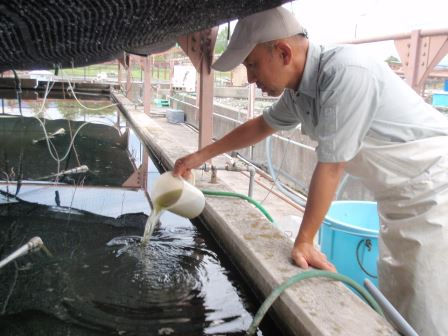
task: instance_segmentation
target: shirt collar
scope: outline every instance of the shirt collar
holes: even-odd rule
[[[301,80],[299,84],[298,89],[293,92],[297,96],[304,94],[313,98],[316,98],[316,91],[320,60],[322,51],[320,46],[315,45],[310,42],[308,49],[306,62]]]

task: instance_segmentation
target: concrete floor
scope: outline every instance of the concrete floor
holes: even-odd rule
[[[305,271],[293,265],[290,257],[293,241],[297,232],[302,212],[275,194],[275,188],[270,192],[272,185],[266,178],[257,175],[253,198],[262,204],[275,220],[279,228],[272,225],[260,211],[246,201],[239,199],[207,196],[205,208],[200,218],[211,233],[262,301],[278,286],[292,276]],[[292,335],[399,335],[391,325],[341,283],[323,278],[316,278],[303,281],[291,287],[283,293],[269,311],[285,333]],[[197,150],[198,138],[196,131],[182,124],[170,124],[161,115],[159,110],[154,110],[154,114],[149,116],[143,113],[143,107],[136,106],[120,93],[113,93],[114,97],[119,103],[120,108],[142,141],[165,168],[171,170],[176,159]],[[202,189],[236,192],[247,194],[249,179],[245,174],[238,172],[218,171],[218,183],[210,183],[210,173],[196,171],[196,186]],[[224,155],[213,160],[213,165],[222,166],[230,159]]]

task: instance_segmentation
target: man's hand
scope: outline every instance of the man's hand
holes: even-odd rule
[[[313,244],[304,242],[300,243],[296,242],[294,246],[291,254],[292,258],[296,265],[302,268],[306,269],[310,266],[320,269],[327,270],[327,271],[336,272],[336,269],[334,265],[328,261],[326,255],[316,249]]]
[[[173,175],[176,176],[181,176],[185,178],[186,179],[190,179],[191,175],[192,175],[191,170],[191,169],[199,167],[205,160],[202,159],[200,152],[195,152],[193,153],[185,156],[176,160],[173,171]]]
[[[233,130],[222,138],[208,145],[196,152],[178,159],[175,163],[173,171],[173,176],[181,176],[188,179],[191,174],[191,169],[196,168],[217,155],[238,149],[247,147],[256,143],[262,140],[276,131],[264,121],[263,116],[259,116],[247,121]]]
[[[345,162],[335,163],[326,163],[318,162],[314,171],[309,190],[306,207],[298,235],[297,235],[292,252],[292,258],[298,266],[305,269],[311,266],[321,269],[335,272],[336,268],[328,261],[326,256],[314,247],[313,242],[321,224],[322,223],[329,208],[341,176],[344,170]]]

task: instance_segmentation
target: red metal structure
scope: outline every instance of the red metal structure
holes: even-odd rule
[[[448,29],[439,29],[437,30],[415,30],[409,33],[404,33],[378,37],[346,41],[343,43],[359,44],[393,40],[402,62],[404,76],[408,84],[416,91],[422,95],[424,84],[429,74],[448,52]]]

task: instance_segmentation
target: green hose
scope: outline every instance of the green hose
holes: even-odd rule
[[[273,219],[263,206],[259,203],[253,199],[246,195],[232,192],[217,191],[207,190],[200,190],[202,191],[204,195],[218,196],[235,197],[241,198],[246,200],[251,203],[259,209],[266,217],[269,221],[273,223],[274,221]]]
[[[362,295],[372,308],[379,314],[384,317],[383,313],[380,307],[370,294],[360,285],[350,278],[341,274],[327,271],[317,270],[312,270],[310,271],[304,272],[294,275],[272,291],[272,292],[265,300],[256,314],[252,323],[247,331],[247,335],[254,335],[262,319],[270,307],[279,296],[288,288],[294,284],[302,280],[314,277],[324,277],[341,281],[349,285]]]
[[[323,277],[341,281],[349,285],[359,293],[377,313],[384,317],[383,313],[380,307],[370,294],[360,285],[350,278],[341,274],[327,271],[317,270],[312,270],[310,271],[304,272],[294,275],[272,291],[272,292],[265,300],[256,314],[252,323],[247,331],[247,335],[253,335],[255,334],[260,323],[267,311],[277,298],[288,288],[294,284],[302,280],[315,277]],[[219,196],[232,197],[236,197],[244,199],[256,206],[268,219],[270,222],[274,222],[273,219],[262,205],[246,195],[232,192],[201,190],[204,195]]]

